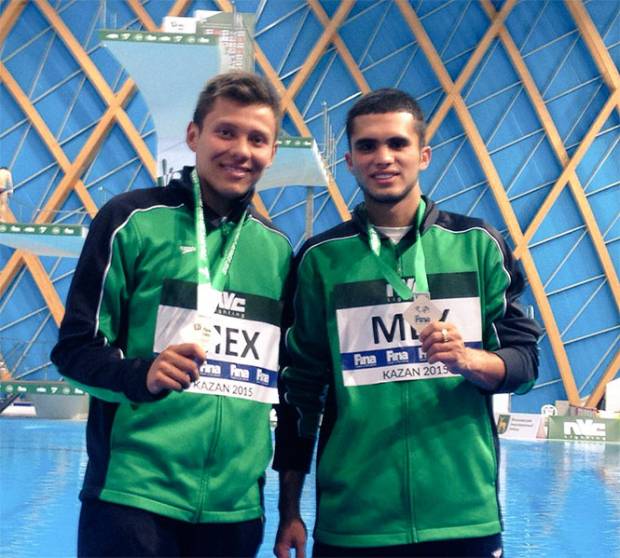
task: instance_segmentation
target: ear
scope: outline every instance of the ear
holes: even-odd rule
[[[349,171],[352,171],[353,166],[352,157],[350,152],[346,152],[345,155],[345,160],[347,164]]]
[[[200,133],[198,126],[193,122],[189,122],[186,132],[186,142],[189,148],[194,152],[196,152],[198,140]]]
[[[277,152],[278,146],[277,141],[274,141],[272,152],[270,160],[266,166],[264,167],[267,168],[271,167],[275,158]]]
[[[431,147],[427,145],[427,146],[423,147],[420,154],[420,169],[423,170],[427,169],[429,167],[432,157],[432,152]]]

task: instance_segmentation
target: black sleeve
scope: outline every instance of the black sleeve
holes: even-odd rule
[[[494,257],[490,257],[487,261],[486,299],[488,303],[487,323],[491,325],[489,335],[494,338],[492,351],[504,361],[506,368],[506,375],[504,380],[494,393],[524,393],[530,390],[538,376],[539,359],[537,342],[541,334],[540,326],[532,319],[528,318],[518,300],[524,289],[525,283],[520,264],[516,261],[501,235],[492,228],[491,232],[499,249],[499,254],[494,256],[501,261],[493,261]]]
[[[281,372],[278,383],[280,402],[276,409],[278,419],[275,435],[275,448],[273,468],[278,471],[295,470],[307,473],[310,468],[320,419],[324,406],[328,371],[329,349],[327,343],[324,301],[318,279],[304,256],[305,251],[303,247],[293,263],[285,302],[284,323],[286,333],[281,353]]]
[[[146,388],[146,376],[154,358],[125,358],[123,352],[126,335],[126,303],[130,295],[132,276],[132,265],[139,249],[139,239],[132,236],[130,223],[131,208],[122,198],[113,200],[103,207],[92,222],[74,274],[67,299],[65,313],[60,328],[58,342],[51,352],[51,359],[63,376],[92,395],[109,402],[141,402],[155,400],[165,396],[165,392],[154,397]]]

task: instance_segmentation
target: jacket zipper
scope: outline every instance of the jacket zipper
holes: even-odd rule
[[[204,508],[207,495],[209,491],[209,484],[210,478],[207,472],[212,461],[218,444],[221,432],[222,398],[221,396],[215,396],[216,400],[216,406],[212,440],[210,446],[207,451],[204,459],[198,504],[194,519],[195,524],[199,522]]]
[[[411,477],[411,473],[413,465],[411,442],[411,434],[412,430],[411,425],[410,386],[411,382],[403,382],[403,400],[405,423],[405,436],[406,464],[405,479],[406,491],[409,509],[409,525],[411,525],[410,535],[413,543],[417,542],[417,538],[415,524],[415,514],[413,485]],[[397,273],[403,278],[403,270],[403,264],[402,253],[396,248]]]
[[[209,484],[210,478],[207,471],[213,459],[219,440],[221,432],[222,396],[215,396],[216,403],[215,416],[212,439],[210,446],[207,451],[204,459],[202,473],[198,504],[193,522],[200,522],[200,518],[205,505],[206,498],[209,491]],[[223,257],[223,252],[226,242],[226,238],[230,230],[230,226],[227,221],[220,224],[220,233],[222,237],[222,242],[220,250],[219,258]],[[217,265],[213,262],[213,268]]]

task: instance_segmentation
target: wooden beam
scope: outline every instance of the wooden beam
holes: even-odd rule
[[[462,125],[475,151],[493,192],[512,238],[517,244],[521,241],[523,234],[518,223],[504,189],[500,178],[487,152],[486,147],[470,114],[462,98],[458,92],[425,30],[410,4],[404,0],[395,0],[422,49],[442,86],[447,94],[452,94],[452,101]]]
[[[602,376],[599,382],[585,403],[585,407],[597,407],[600,401],[604,395],[607,384],[617,376],[620,368],[620,351],[618,351],[609,366]]]
[[[616,91],[610,96],[581,142],[570,161],[564,168],[543,203],[539,208],[524,234],[523,238],[519,240],[515,253],[519,258],[527,248],[527,244],[535,234],[544,219],[567,183],[569,177],[575,173],[576,168],[590,147],[595,138],[609,117],[620,97],[620,91]]]
[[[60,325],[64,312],[64,307],[57,292],[47,274],[39,258],[35,255],[22,250],[16,250],[0,273],[0,296],[2,296],[21,268],[22,263],[26,265],[28,270],[33,278],[57,326]],[[9,208],[7,212],[9,222],[16,222],[15,218]]]
[[[148,147],[123,109],[119,106],[115,95],[103,77],[94,63],[88,56],[82,47],[47,0],[33,0],[79,64],[87,77],[107,105],[115,109],[113,114],[154,182],[157,176],[156,169],[156,163]],[[128,79],[129,85],[134,86],[133,80]]]
[[[476,126],[461,96],[455,95],[453,103],[458,117],[475,152],[509,231],[515,243],[522,243],[523,235],[500,178]],[[576,405],[579,400],[578,393],[567,355],[549,302],[532,257],[526,246],[521,258],[534,296],[537,302],[569,400]],[[420,46],[425,54],[445,91],[450,92],[454,86],[450,77],[419,19],[409,4],[403,0],[395,0]]]
[[[68,172],[71,164],[55,138],[38,112],[31,103],[26,95],[3,64],[0,61],[0,80],[4,82],[8,90],[29,120],[50,152],[56,159],[61,169],[64,173]],[[82,181],[78,179],[73,187],[91,217],[94,217],[97,211],[97,207],[84,185]]]
[[[21,255],[27,267],[39,289],[56,325],[59,326],[64,315],[64,306],[56,290],[53,286],[39,258],[33,254],[23,251]]]
[[[346,45],[337,33],[333,33],[332,42],[341,58],[344,62],[355,82],[359,90],[364,94],[369,92],[370,88],[363,74],[360,70],[358,66]],[[311,8],[320,22],[324,27],[328,25],[330,20],[319,1],[317,0],[307,0]]]
[[[544,323],[569,401],[573,404],[577,404],[579,400],[579,395],[570,364],[557,323],[536,266],[530,251],[526,248],[521,255],[522,262]],[[517,243],[523,243],[522,235],[519,225],[500,178],[493,164],[490,156],[475,124],[463,100],[459,97],[455,102],[455,110],[464,128],[466,134],[476,153],[501,213],[513,239]]]
[[[258,44],[254,41],[254,50],[256,59],[263,72],[281,96],[287,91],[264,53]],[[327,189],[342,220],[346,220],[350,218],[350,213],[340,191],[336,182],[327,168],[328,184]],[[286,109],[301,136],[310,136],[312,135],[301,114],[293,102]],[[215,0],[220,10],[228,12],[233,11],[232,5],[229,0]]]
[[[573,18],[600,73],[605,83],[611,92],[617,92],[620,88],[620,75],[604,43],[581,0],[565,0],[565,5]],[[620,101],[616,106],[620,111]]]
[[[556,155],[563,166],[567,165],[570,159],[551,115],[516,45],[504,27],[500,31],[500,38],[519,76]],[[577,173],[573,171],[568,178],[569,186],[585,223],[615,300],[616,306],[620,308],[620,285],[616,271],[605,243]],[[496,12],[490,0],[482,0],[482,5],[488,16],[492,18]]]
[[[341,0],[340,4],[336,12],[325,28],[321,36],[312,49],[306,58],[300,69],[296,74],[291,84],[282,99],[282,107],[284,111],[293,100],[307,79],[340,26],[347,16],[354,4],[354,0]]]
[[[396,3],[419,45],[425,54],[441,85],[447,94],[454,88],[454,84],[443,64],[440,57],[436,51],[422,24],[409,3],[405,0],[396,0]]]
[[[119,105],[115,105],[114,115],[116,120],[135,150],[138,157],[141,161],[155,184],[157,177],[157,166],[156,161],[147,145],[144,141],[127,114]],[[134,81],[129,79],[125,82],[132,90],[136,87]]]
[[[170,16],[183,16],[193,0],[176,0],[174,4],[167,14]]]
[[[159,29],[153,20],[150,15],[143,6],[139,0],[127,0],[128,4],[132,10],[136,15],[144,28],[151,32],[157,31]]]
[[[455,100],[465,85],[469,80],[493,41],[503,28],[503,24],[516,3],[516,0],[507,0],[503,6],[500,12],[491,17],[491,24],[473,52],[457,79],[448,91],[446,96],[437,110],[429,123],[427,131],[427,143],[432,138],[453,105]]]
[[[60,324],[64,310],[57,293],[37,257],[17,249],[10,257],[8,262],[0,272],[0,295],[1,297],[15,278],[23,262],[27,267],[36,283],[57,325]],[[3,43],[26,5],[27,0],[12,0],[0,16],[0,44]],[[8,220],[15,223],[15,216],[7,209]],[[6,75],[0,74],[0,80],[6,83]]]
[[[52,218],[54,213],[62,204],[73,187],[96,155],[107,134],[114,124],[114,120],[118,112],[115,107],[109,107],[99,120],[88,139],[71,165],[65,172],[64,176],[50,197],[46,205],[37,217],[36,222],[41,223],[49,222]],[[124,104],[134,92],[135,85],[127,79],[116,97],[119,104]]]
[[[81,45],[74,36],[55,10],[47,0],[34,0],[34,2],[57,34],[62,40],[70,52],[81,67],[84,73],[102,98],[109,106],[114,104],[114,94],[94,63],[88,56]]]
[[[27,0],[12,0],[4,10],[0,16],[0,45],[3,44],[19,16],[27,4]]]
[[[518,49],[507,30],[503,26],[500,30],[499,36],[507,52],[516,71],[519,76],[536,112],[541,123],[556,154],[559,158],[563,165],[567,163],[569,158],[565,150],[564,145],[551,116],[533,79]],[[492,4],[491,0],[482,0],[481,4],[487,15],[491,19],[495,18],[496,11]]]
[[[35,222],[40,223],[49,222],[55,212],[62,204],[79,177],[95,155],[97,148],[102,142],[114,121],[114,110],[109,108],[100,120],[75,160],[66,171],[64,176],[50,197],[44,208],[39,214]],[[2,296],[10,283],[19,271],[22,265],[26,264],[37,282],[45,299],[50,302],[49,307],[53,314],[58,325],[63,315],[56,301],[57,296],[48,289],[53,287],[50,281],[47,285],[40,273],[41,267],[36,256],[28,257],[28,253],[18,250],[11,257],[0,274],[0,296]],[[119,103],[123,104],[129,99],[135,87],[132,83],[126,82],[118,93]]]
[[[253,203],[257,211],[262,215],[267,218],[269,218],[269,213],[267,208],[262,200],[260,196],[256,191],[253,195],[252,199],[252,203]]]
[[[23,263],[21,251],[15,250],[4,267],[0,271],[0,297],[3,296],[6,290],[12,282],[21,268],[22,263]],[[14,216],[11,222],[15,222]]]

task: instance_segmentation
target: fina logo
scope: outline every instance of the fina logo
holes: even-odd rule
[[[606,427],[605,423],[598,423],[591,419],[577,419],[574,421],[568,421],[564,423],[564,435],[568,436],[573,435],[591,437],[606,437]]]

